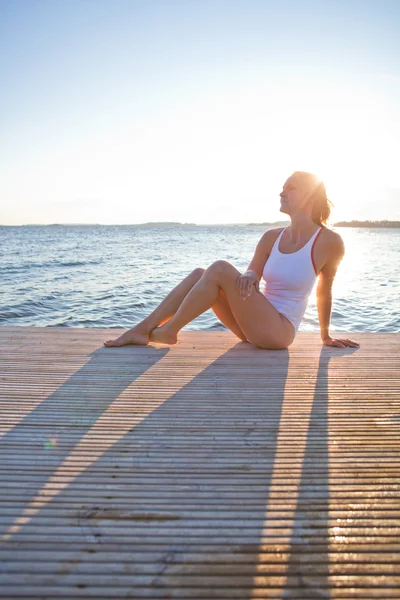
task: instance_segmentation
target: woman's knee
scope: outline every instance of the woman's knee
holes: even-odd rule
[[[205,269],[199,267],[199,268],[194,269],[191,274],[191,276],[197,280],[200,279],[205,272]]]
[[[209,270],[210,268],[220,270],[225,270],[231,268],[232,268],[232,264],[227,261],[223,259],[218,259],[210,265]]]
[[[235,269],[235,268],[232,264],[225,260],[220,259],[222,260],[218,260],[213,263],[206,269],[205,274],[207,275],[211,275],[224,273],[232,273]]]

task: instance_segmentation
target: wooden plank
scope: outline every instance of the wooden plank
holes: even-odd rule
[[[400,378],[400,347],[398,334],[342,334],[360,340],[360,350],[323,348],[316,333],[300,333],[289,351],[264,351],[239,342],[230,332],[181,332],[180,342],[172,348],[156,346],[104,349],[101,342],[123,332],[109,329],[2,327],[0,333],[0,597],[105,598],[133,597],[142,598],[400,598]]]

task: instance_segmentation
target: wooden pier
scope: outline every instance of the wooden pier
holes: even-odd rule
[[[182,332],[177,346],[103,348],[102,341],[119,335],[122,330],[70,328],[0,327],[0,521],[0,598],[78,599],[150,598],[287,599],[400,599],[400,339],[398,334],[346,334],[362,344],[358,350],[322,347],[318,334],[301,332],[287,351],[265,351],[240,342],[231,332]]]

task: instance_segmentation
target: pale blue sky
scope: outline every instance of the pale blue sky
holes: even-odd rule
[[[0,224],[72,222],[131,223],[158,220],[190,221],[200,223],[280,220],[279,193],[285,179],[294,169],[311,170],[323,177],[336,208],[335,218],[400,218],[400,187],[397,162],[400,151],[400,3],[396,0],[288,0],[284,1],[226,0],[68,0],[0,0]]]

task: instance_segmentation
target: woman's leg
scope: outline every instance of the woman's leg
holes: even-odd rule
[[[245,335],[239,326],[234,316],[230,307],[227,299],[223,291],[220,288],[220,293],[218,298],[216,302],[211,307],[213,311],[221,322],[227,327],[239,338],[243,341],[248,341]]]
[[[104,342],[105,347],[110,347],[121,346],[129,344],[135,344],[144,345],[148,344],[151,331],[158,326],[163,324],[175,314],[186,295],[199,280],[205,271],[201,268],[197,268],[191,273],[179,284],[174,288],[151,314],[139,323],[116,339]]]
[[[152,313],[142,321],[116,339],[107,341],[103,344],[107,347],[116,347],[129,344],[134,344],[145,345],[149,343],[151,331],[156,327],[161,325],[167,321],[176,313],[187,294],[199,280],[205,272],[205,269],[197,268],[170,292],[168,295]],[[247,341],[245,335],[238,325],[234,317],[224,293],[221,289],[217,300],[211,308],[221,322],[243,341]]]
[[[240,275],[236,268],[226,261],[217,261],[209,267],[201,278],[186,296],[174,316],[164,325],[153,330],[150,335],[150,341],[171,344],[176,343],[178,331],[188,323],[214,305],[219,298],[220,290],[224,292],[235,320],[249,342],[262,348],[286,348],[292,343],[294,335],[294,329],[292,325],[286,318],[282,317],[272,305],[261,293],[253,292],[245,301],[241,298],[237,285],[237,279]]]

